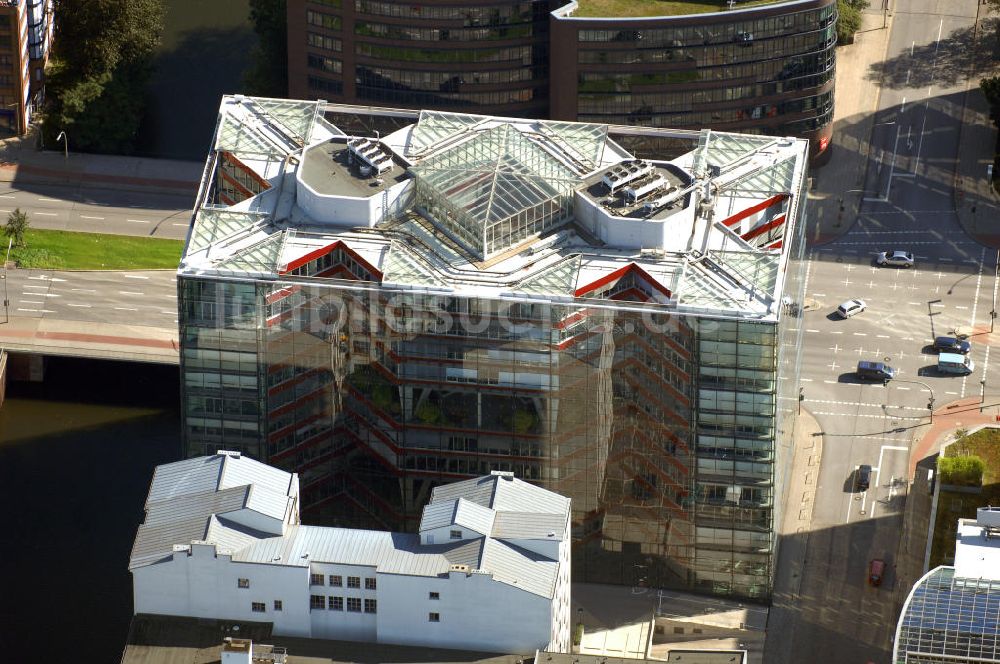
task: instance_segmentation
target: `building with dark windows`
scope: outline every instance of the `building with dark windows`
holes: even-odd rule
[[[497,470],[572,498],[573,575],[585,581],[685,588],[758,599],[769,597],[798,390],[807,141],[725,133],[626,128],[632,136],[667,139],[680,149],[659,159],[636,159],[607,125],[341,107],[315,102],[229,97],[224,100],[178,276],[184,437],[188,455],[200,457],[225,446],[300,475],[304,518],[317,523],[414,531],[434,487]],[[371,116],[396,117],[402,127],[390,133],[348,135],[342,128],[370,126]]]
[[[50,51],[53,21],[53,0],[1,0],[0,5],[0,131],[19,135],[25,133],[37,106],[42,102],[44,93],[44,70]]]
[[[977,508],[977,519],[958,519],[954,566],[941,566],[929,571],[914,585],[904,603],[893,641],[892,664],[936,664],[945,662],[959,664],[1000,664],[1000,507]]]
[[[617,124],[719,130],[811,139],[813,156],[825,150],[832,132],[837,11],[835,0],[720,3],[715,13],[651,15],[662,8],[659,2],[630,3],[628,16],[612,14],[605,0],[546,0],[462,5],[371,0],[290,0],[288,4],[290,97],[319,98],[335,102]]]

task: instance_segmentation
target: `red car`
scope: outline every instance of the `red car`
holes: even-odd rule
[[[868,579],[869,584],[876,587],[881,585],[885,568],[885,564],[883,560],[879,559],[872,559],[869,566]]]

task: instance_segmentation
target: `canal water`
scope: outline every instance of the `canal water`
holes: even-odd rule
[[[181,458],[177,367],[56,358],[49,361],[44,384],[8,383],[7,398],[0,411],[0,650],[9,661],[115,664],[120,661],[132,612],[131,589],[128,559],[154,466]]]
[[[257,41],[250,22],[248,0],[164,0],[166,11],[163,36],[154,61],[155,70],[147,92],[147,109],[139,133],[138,154],[144,156],[203,161],[208,153],[222,95],[242,92],[242,76],[250,61],[250,54]]]

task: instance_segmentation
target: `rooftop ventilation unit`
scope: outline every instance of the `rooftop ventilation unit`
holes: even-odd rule
[[[380,174],[384,173],[392,168],[392,158],[382,148],[378,141],[365,138],[353,138],[348,140],[348,147],[353,158],[359,161],[362,166],[367,166],[370,170]]]
[[[608,187],[609,191],[613,193],[622,187],[632,182],[644,177],[653,171],[653,166],[647,162],[640,160],[635,160],[628,162],[623,162],[610,168],[602,178],[602,182]]]
[[[650,194],[664,188],[669,184],[667,179],[660,175],[657,175],[648,181],[633,187],[628,187],[624,193],[626,200],[633,202],[637,202],[641,199]]]

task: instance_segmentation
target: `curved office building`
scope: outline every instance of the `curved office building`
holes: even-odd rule
[[[445,3],[383,0],[288,0],[290,97],[324,99],[332,102],[568,120],[614,124],[719,130],[810,138],[814,155],[826,148],[832,129],[837,11],[835,0],[737,3],[733,9],[701,14],[643,15],[643,10],[662,10],[658,2],[632,2],[629,16],[609,15],[604,0],[534,0]]]
[[[289,93],[292,98],[315,98],[358,104],[410,108],[427,108],[520,116],[545,116],[548,104],[548,52],[549,0],[494,0],[486,2],[467,1],[461,4],[397,2],[390,0],[289,0],[288,5],[289,47]]]
[[[561,73],[552,79],[550,117],[602,123],[680,128],[709,128],[747,133],[809,137],[814,154],[825,149],[832,132],[837,11],[835,0],[801,0],[793,2],[755,3],[755,6],[707,14],[660,16],[609,17],[602,15],[603,0],[579,0],[554,11],[551,27],[552,69]],[[637,13],[650,4],[635,2]]]

